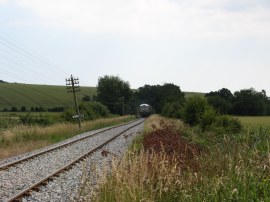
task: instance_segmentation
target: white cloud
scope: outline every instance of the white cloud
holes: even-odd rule
[[[72,0],[17,0],[17,4],[22,8],[27,9],[43,19],[37,23],[43,26],[55,27],[75,30],[86,33],[110,33],[159,37],[210,37],[251,36],[269,36],[270,32],[270,10],[268,1],[264,0],[253,1],[249,0],[184,0],[182,1],[170,0]]]

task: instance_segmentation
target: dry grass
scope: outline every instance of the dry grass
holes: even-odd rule
[[[79,129],[77,124],[69,123],[62,124],[58,124],[46,127],[34,126],[25,126],[21,125],[1,132],[0,135],[0,159],[2,159],[34,150],[60,141],[71,137],[84,132],[104,127],[118,124],[132,120],[135,117],[131,116],[124,116],[122,117],[110,118],[91,121],[86,121],[82,123],[82,127],[83,128]]]
[[[155,199],[157,194],[161,197],[165,194],[176,190],[177,189],[181,188],[182,177],[182,173],[178,170],[177,165],[177,161],[175,158],[172,162],[172,159],[168,160],[166,154],[159,155],[152,153],[141,151],[139,155],[128,154],[122,159],[120,163],[114,161],[112,165],[112,174],[107,182],[102,185],[100,189],[100,193],[96,199],[96,201],[115,201],[119,202],[134,201],[156,201]]]
[[[47,146],[50,144],[49,142],[44,140],[39,140],[41,141],[31,141],[26,144],[21,142],[7,147],[4,146],[0,148],[0,159],[4,159],[13,156],[20,155],[20,154],[29,152],[34,150],[37,149]]]
[[[166,123],[169,124],[173,123],[177,128],[177,130],[181,131],[189,127],[184,124],[181,120],[177,119],[167,119],[163,118],[159,115],[155,114],[156,115],[152,115],[148,118],[146,120],[144,124],[144,133],[147,134],[153,131],[153,125],[155,125],[157,129],[161,128],[160,123],[161,119],[162,120]]]

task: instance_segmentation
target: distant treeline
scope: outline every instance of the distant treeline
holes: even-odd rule
[[[240,115],[261,116],[270,115],[270,99],[267,97],[265,89],[259,92],[252,88],[248,89],[244,89],[233,93],[225,87],[217,91],[212,91],[204,95],[209,105],[213,107],[221,114]],[[183,92],[181,92],[180,87],[173,84],[165,84],[161,86],[159,85],[150,86],[150,84],[140,88],[136,93],[140,103],[144,102],[150,104],[154,108],[157,113],[172,114],[176,117],[180,116],[181,110],[181,106],[183,106],[186,100]]]
[[[32,107],[28,109],[26,108],[28,107],[22,106],[21,108],[13,107],[9,108],[11,109],[5,108],[1,111],[6,112],[61,112],[65,111],[65,107],[59,107],[45,108],[41,106],[39,107],[35,106],[37,107]]]
[[[234,92],[234,94],[231,93],[231,91],[225,88],[222,88],[221,90],[208,92],[205,96],[207,99],[209,104],[213,106],[216,109],[222,114],[243,115],[259,116],[270,115],[270,101],[269,97],[267,97],[265,89],[260,92],[259,92],[252,88],[248,89],[244,89],[239,91]]]
[[[162,85],[145,85],[136,91],[131,91],[129,87],[129,83],[122,80],[117,76],[105,76],[99,78],[97,89],[97,95],[94,99],[99,102],[108,107],[112,114],[132,113],[136,113],[138,106],[143,103],[146,103],[152,106],[154,112],[172,117],[181,118],[183,112],[183,108],[186,102],[185,94],[181,91],[180,87],[171,83],[166,83]],[[233,93],[226,88],[219,89],[221,90],[208,92],[204,96],[209,105],[213,107],[219,114],[244,115],[257,116],[270,115],[270,99],[267,97],[265,89],[259,92],[252,88],[240,90]]]

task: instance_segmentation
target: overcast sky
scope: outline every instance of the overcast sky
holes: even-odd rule
[[[253,87],[260,92],[264,88],[270,96],[270,0],[264,0],[103,0],[0,0],[0,79],[13,82],[65,85],[65,79],[72,74],[80,79],[82,86],[96,86],[99,77],[106,75],[119,75],[124,81],[129,81],[131,88],[137,88],[147,84],[162,84],[168,82],[176,84],[184,91],[208,92],[226,87],[232,91]]]

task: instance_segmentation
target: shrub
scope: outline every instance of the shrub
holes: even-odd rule
[[[75,118],[74,120],[72,116],[76,114],[75,110],[70,108],[66,109],[62,115],[62,117],[65,121],[74,122],[77,120]]]
[[[21,112],[26,112],[26,110],[27,110],[25,106],[22,106],[21,108]]]
[[[84,102],[79,105],[80,112],[84,114],[86,120],[89,119],[91,120],[96,119],[101,117],[105,117],[109,115],[109,111],[107,107],[104,105],[98,102]]]
[[[17,112],[18,111],[17,107],[12,107],[10,111],[13,112]]]
[[[39,117],[35,117],[31,116],[31,113],[27,113],[26,115],[20,116],[20,123],[24,125],[37,125],[46,126],[54,124],[57,120],[53,117],[48,114],[43,115],[41,114],[40,113]]]
[[[216,111],[215,111],[213,107],[210,106],[209,105],[203,114],[200,120],[199,124],[202,130],[203,131],[204,131],[211,127],[211,125],[215,122],[218,115]]]
[[[102,117],[107,117],[110,113],[107,107],[102,104],[98,102],[84,102],[79,105],[79,109],[81,114],[84,114],[84,119],[87,120],[93,120]],[[72,116],[78,113],[73,109],[66,109],[62,116],[63,119],[71,122],[76,121],[76,119],[73,119]]]
[[[218,116],[214,124],[213,123],[214,129],[222,129],[226,132],[231,133],[238,133],[242,130],[242,126],[239,120],[236,118],[231,117],[226,115],[221,115],[223,116]]]
[[[40,115],[39,117],[35,119],[35,123],[39,125],[46,126],[51,125],[57,122],[57,119],[56,121],[55,117],[50,116],[49,114],[45,114],[45,115],[40,114]]]
[[[182,118],[182,115],[181,110],[182,106],[180,104],[176,103],[166,103],[162,109],[162,115],[167,117],[174,118]]]
[[[40,112],[44,112],[48,110],[43,107],[39,107],[38,110]]]
[[[53,112],[64,112],[65,110],[65,108],[63,107],[52,107],[54,108],[49,108],[48,111]]]
[[[88,95],[84,95],[82,99],[82,102],[90,102],[91,101],[91,97]]]
[[[199,124],[200,121],[207,107],[207,102],[205,98],[204,97],[196,96],[192,96],[187,99],[183,109],[183,118],[184,122],[192,126]]]
[[[32,115],[31,117],[30,113],[25,114],[27,115],[21,116],[20,117],[20,123],[24,125],[30,125],[32,122]]]

